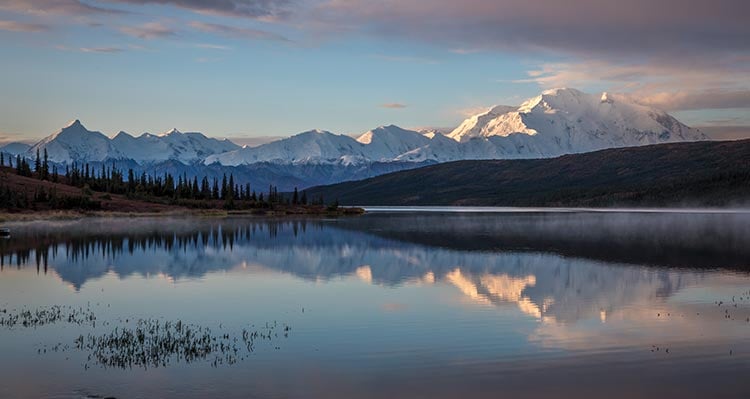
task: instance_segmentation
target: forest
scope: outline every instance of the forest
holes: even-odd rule
[[[295,189],[290,193],[280,193],[274,184],[260,191],[248,183],[242,184],[236,182],[232,173],[220,179],[207,177],[190,179],[187,175],[175,176],[167,173],[156,176],[145,173],[135,174],[133,169],[121,170],[114,165],[92,168],[88,163],[65,165],[63,169],[50,163],[46,149],[40,154],[38,150],[33,162],[19,155],[13,157],[5,153],[0,153],[0,208],[11,211],[64,209],[95,210],[103,209],[102,202],[118,196],[132,202],[142,202],[190,208],[238,210],[259,209],[270,209],[289,206],[325,206],[323,198],[309,199],[306,192]],[[338,208],[338,203],[327,204],[326,209],[334,210]]]

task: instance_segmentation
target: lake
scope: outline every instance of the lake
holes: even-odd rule
[[[0,398],[205,398],[424,398],[573,397],[750,398],[750,214],[742,212],[607,212],[564,210],[454,211],[380,208],[360,217],[331,219],[217,218],[105,218],[6,224],[13,236],[0,242]]]

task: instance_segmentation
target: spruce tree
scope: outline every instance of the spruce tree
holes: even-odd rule
[[[49,178],[49,162],[48,153],[46,148],[44,148],[43,156],[42,173],[42,179],[44,180],[48,180]]]
[[[40,179],[42,178],[41,170],[41,166],[40,153],[39,149],[37,148],[36,152],[35,167],[34,171],[35,171]]]
[[[227,177],[225,173],[223,176],[221,190],[221,199],[226,199],[227,191],[227,186],[228,182],[227,181]]]

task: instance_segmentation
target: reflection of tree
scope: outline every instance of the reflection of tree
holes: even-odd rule
[[[330,223],[320,220],[207,219],[195,221],[178,221],[167,219],[141,219],[115,225],[91,222],[72,223],[19,230],[13,239],[0,243],[0,259],[4,267],[36,267],[46,273],[49,266],[64,280],[79,288],[89,280],[113,272],[122,277],[133,275],[165,275],[173,279],[201,277],[210,272],[231,269],[244,264],[257,265],[314,281],[351,275],[373,284],[394,285],[414,282],[452,284],[474,301],[488,305],[513,304],[526,314],[539,319],[564,321],[592,317],[636,301],[653,301],[669,295],[701,278],[701,273],[671,271],[667,269],[637,267],[529,251],[466,251],[449,247],[435,247],[387,238],[370,232],[339,228],[340,222]]]

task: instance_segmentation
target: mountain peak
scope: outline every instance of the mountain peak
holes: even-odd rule
[[[181,132],[176,128],[172,128],[172,129],[164,133],[163,132],[163,136],[167,136],[177,134],[181,134]]]
[[[500,112],[489,111],[470,117],[448,136],[457,141],[465,142],[474,138],[505,137],[513,136],[516,142],[526,141],[532,136],[539,136],[528,143],[520,143],[529,152],[532,141],[535,148],[529,156],[552,156],[568,152],[582,152],[605,148],[679,141],[689,141],[706,139],[704,135],[682,124],[671,116],[633,102],[622,96],[609,93],[588,94],[572,88],[557,88],[544,91],[539,95],[525,101],[516,110]]]
[[[79,119],[76,119],[71,121],[64,127],[65,129],[70,128],[82,128],[83,126]]]
[[[116,139],[121,138],[119,139],[128,138],[132,138],[134,137],[124,131],[120,131],[119,133],[112,138],[114,139]]]
[[[568,95],[577,96],[586,95],[582,91],[572,88],[564,87],[555,88],[546,90],[542,92],[542,96],[553,96]]]
[[[331,133],[325,130],[319,129],[315,128],[317,129],[313,129],[300,133],[299,134],[299,135],[308,134],[331,134]]]

